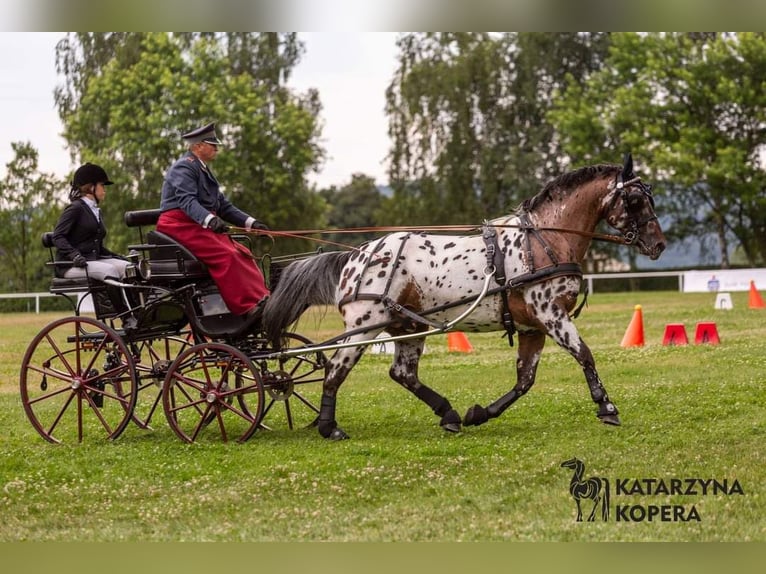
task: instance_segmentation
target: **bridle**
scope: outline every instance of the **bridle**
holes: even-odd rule
[[[627,217],[627,224],[625,228],[618,230],[622,236],[626,245],[633,245],[639,240],[639,230],[658,218],[654,212],[655,203],[651,190],[651,185],[643,183],[640,177],[636,176],[626,181],[623,181],[623,176],[621,172],[617,177],[614,184],[615,192],[606,211],[611,211],[614,207],[618,198],[622,199]],[[652,216],[643,218],[639,218],[635,212],[638,210],[634,201],[632,202],[630,198],[631,191],[637,189],[640,194],[648,199],[652,208]]]

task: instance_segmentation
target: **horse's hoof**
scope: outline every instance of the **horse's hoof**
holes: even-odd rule
[[[475,405],[469,408],[463,420],[463,424],[466,426],[477,426],[487,422],[489,418],[487,410],[479,405]]]
[[[332,431],[328,437],[325,437],[329,440],[336,441],[345,440],[350,438],[343,430],[336,426]]]
[[[604,416],[599,416],[600,420],[605,424],[616,426],[620,426],[621,422],[618,415],[602,415]]]
[[[458,433],[461,431],[461,421],[459,416],[455,410],[451,409],[443,416],[440,422],[441,427],[447,432]]]

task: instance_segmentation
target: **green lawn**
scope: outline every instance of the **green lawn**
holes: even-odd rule
[[[663,293],[593,294],[577,323],[594,353],[601,378],[621,413],[622,427],[608,427],[598,422],[581,370],[569,356],[548,341],[533,389],[498,419],[455,435],[444,434],[431,410],[387,378],[390,356],[367,354],[339,392],[337,419],[352,440],[336,443],[324,441],[314,429],[290,430],[275,416],[272,431],[259,431],[245,444],[209,442],[184,445],[173,435],[160,412],[149,431],[130,425],[119,439],[53,446],[42,439],[26,420],[18,394],[18,367],[27,344],[42,327],[59,315],[0,315],[0,485],[0,541],[762,541],[766,541],[766,479],[766,311],[747,309],[747,293],[733,293],[734,310],[714,310],[714,295]],[[514,382],[514,351],[496,334],[468,334],[474,353],[447,353],[445,335],[429,338],[419,372],[424,382],[447,396],[461,414],[474,403],[486,405],[508,391]],[[612,486],[609,521],[575,522],[575,504],[568,491],[572,471],[559,465],[574,456],[585,462],[585,477],[606,477]],[[692,341],[696,322],[715,321],[721,345],[662,346],[665,324],[683,322]],[[676,479],[687,485],[694,479],[739,486],[742,493],[701,492],[690,493],[645,491]],[[340,322],[332,312],[308,314],[297,331],[317,341],[338,333]],[[636,304],[643,305],[646,346],[626,349],[619,346]],[[618,493],[619,481],[639,481],[644,493]],[[700,517],[689,522],[661,521],[662,513],[678,513]]]

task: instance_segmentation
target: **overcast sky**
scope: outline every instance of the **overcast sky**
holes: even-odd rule
[[[324,124],[321,141],[328,157],[320,173],[309,180],[321,187],[332,185],[341,186],[349,182],[353,173],[360,172],[373,177],[380,184],[387,184],[385,157],[388,151],[387,121],[384,114],[385,90],[392,78],[396,62],[396,33],[354,32],[299,33],[306,46],[306,52],[290,83],[298,92],[313,87],[318,89],[323,106],[321,118]],[[71,164],[64,140],[60,136],[62,128],[53,100],[53,88],[63,80],[56,75],[54,49],[64,33],[2,32],[0,36],[0,51],[4,56],[0,61],[0,126],[5,136],[0,143],[0,176],[4,175],[6,165],[13,157],[11,142],[28,141],[38,150],[40,170],[65,178],[76,166]]]

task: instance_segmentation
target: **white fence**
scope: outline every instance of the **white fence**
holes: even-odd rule
[[[709,270],[630,272],[585,274],[584,278],[587,283],[589,293],[595,293],[594,282],[601,280],[616,279],[637,279],[661,277],[678,277],[678,292],[737,291],[747,291],[752,280],[760,290],[766,289],[766,268],[753,268],[749,269],[721,270]],[[26,293],[0,294],[0,299],[17,299],[21,298],[34,299],[36,313],[40,313],[40,299],[44,297],[53,297],[58,296],[44,291],[39,293]]]
[[[53,294],[46,292],[40,292],[38,293],[6,293],[0,294],[0,299],[34,299],[35,303],[35,312],[38,313],[40,312],[40,299],[46,297],[57,297],[58,295]]]

